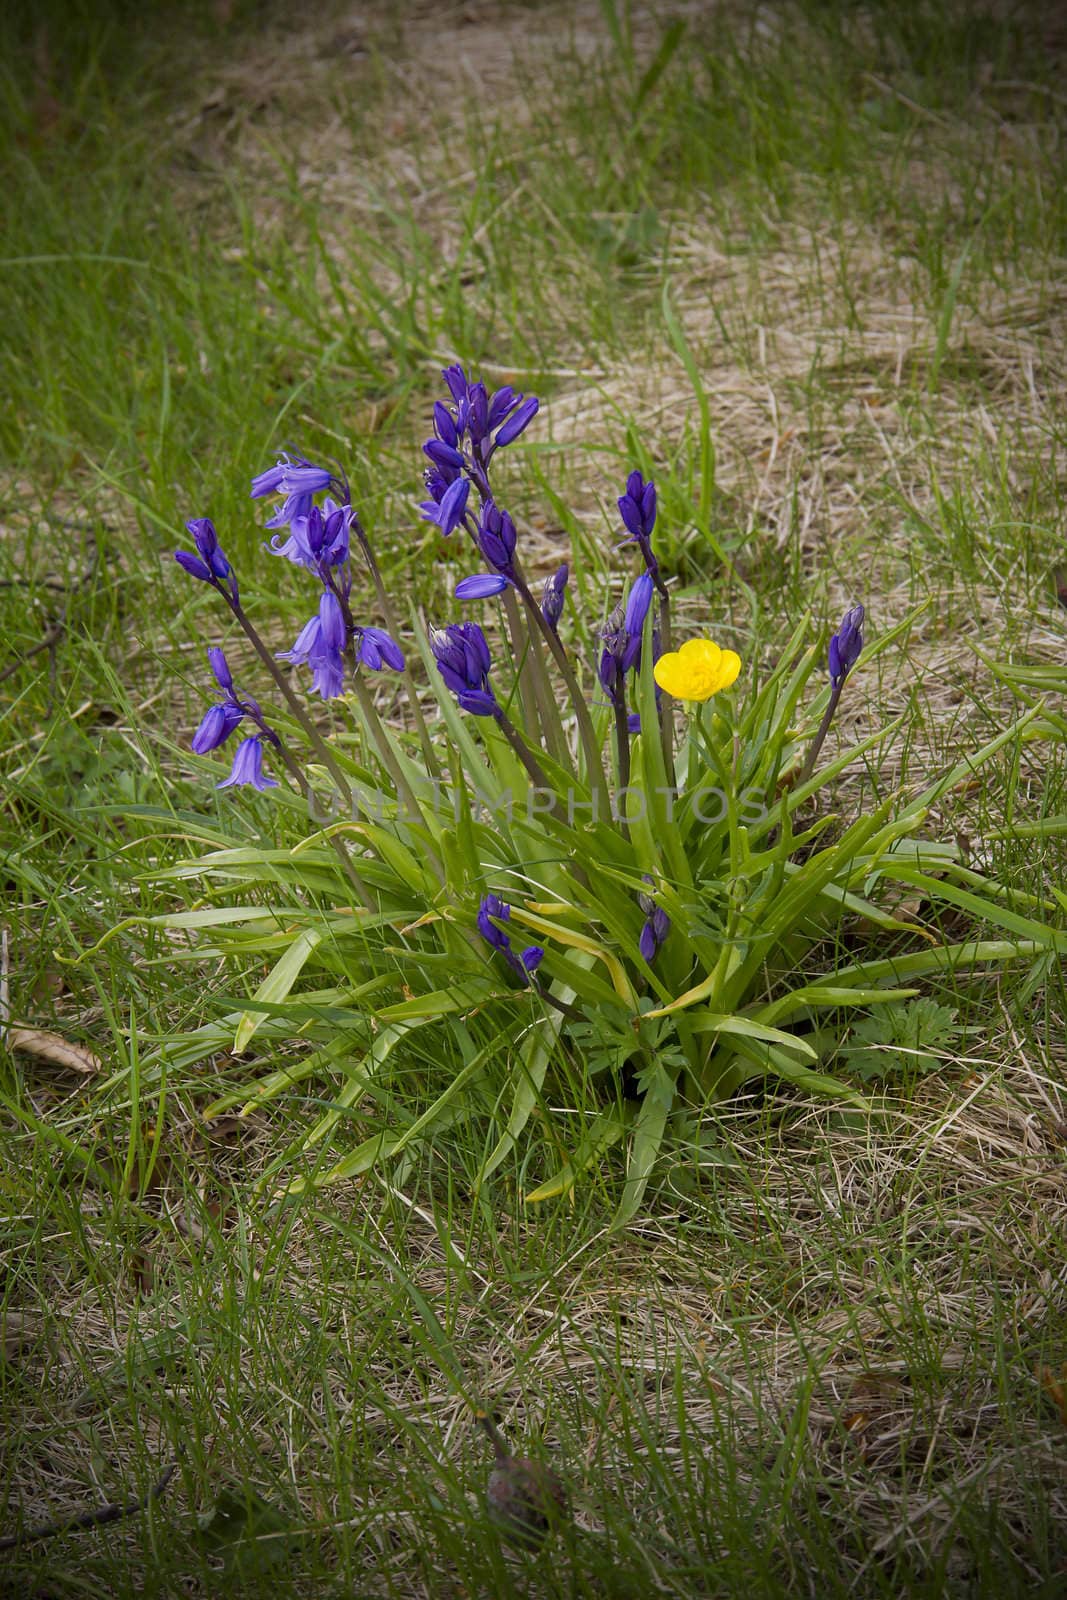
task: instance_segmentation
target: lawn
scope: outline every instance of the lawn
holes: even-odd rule
[[[1039,5],[591,3],[313,4],[48,0],[0,19],[0,317],[0,1180],[5,1236],[0,1277],[0,1592],[16,1597],[218,1596],[1060,1596],[1067,1592],[1067,1010],[1063,968],[1067,818],[1067,29]],[[491,1003],[405,1034],[376,1077],[361,1068],[425,1000],[468,981],[392,916],[397,970],[356,1026],[359,950],[280,991],[268,982],[293,917],[342,911],[297,789],[215,788],[229,764],[189,745],[214,694],[204,646],[223,643],[238,680],[274,715],[279,692],[224,605],[173,561],[189,518],[212,517],[268,653],[289,648],[310,610],[306,573],[271,556],[250,481],[286,449],[343,467],[404,631],[423,716],[441,751],[482,718],[445,723],[408,620],[455,621],[467,553],[421,517],[423,453],[443,369],[458,361],[475,377],[541,398],[537,416],[494,466],[532,582],[571,562],[566,638],[591,683],[598,627],[633,576],[615,505],[633,468],[657,482],[656,553],[670,582],[674,640],[709,633],[742,657],[742,683],[789,669],[799,640],[823,653],[846,608],[864,603],[869,652],[848,677],[823,758],[863,745],[820,794],[830,836],[955,774],[915,825],[924,841],[1001,888],[997,915],[900,892],[873,939],[845,904],[827,947],[838,967],[874,954],[907,971],[907,927],[931,941],[1002,940],[1040,922],[1049,940],[1016,959],[923,972],[904,1023],[850,1022],[814,1064],[852,1097],[764,1074],[676,1106],[627,1216],[619,1201],[635,1159],[634,1086],[595,1036],[548,1052],[512,1140],[529,998],[498,963]],[[513,1449],[555,1469],[571,1511],[536,1550],[509,1545],[484,1505],[493,1453],[475,1414],[485,1407]],[[369,762],[350,700],[307,700],[328,754]],[[387,674],[372,676],[377,714],[413,760],[419,733]],[[589,1144],[614,1071],[615,1135]],[[213,920],[219,904],[255,907],[247,927]],[[466,610],[508,651],[488,601]],[[369,584],[360,616],[387,621]]]

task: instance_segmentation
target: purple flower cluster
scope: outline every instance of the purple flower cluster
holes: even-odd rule
[[[349,606],[352,587],[351,533],[357,522],[346,480],[302,458],[294,460],[284,453],[275,465],[252,480],[252,498],[281,493],[286,498],[265,527],[288,530],[272,537],[270,551],[313,573],[324,587],[317,611],[304,626],[290,650],[280,653],[279,658],[311,667],[314,689],[326,700],[344,693],[346,654],[351,646],[355,661],[375,671],[388,667],[401,672],[405,664],[404,655],[389,633],[377,627],[356,625]],[[326,491],[332,489],[342,498],[336,502]],[[314,497],[324,495],[321,507]]]
[[[631,587],[625,606],[619,603],[601,631],[603,647],[598,665],[598,677],[613,706],[619,708],[625,701],[625,677],[627,672],[639,669],[644,623],[652,601],[655,581],[648,571],[640,574]],[[652,644],[656,650],[655,634]]]
[[[204,756],[223,746],[246,717],[257,725],[259,732],[244,739],[237,747],[230,776],[218,784],[219,788],[247,784],[261,791],[277,786],[276,781],[263,773],[263,739],[278,747],[279,738],[265,722],[258,703],[250,697],[239,698],[222,648],[210,647],[208,657],[215,679],[225,698],[206,713],[191,741],[193,751]]]
[[[490,395],[483,382],[471,382],[462,366],[455,364],[442,371],[453,405],[437,400],[433,410],[433,435],[422,447],[431,464],[424,475],[428,498],[419,504],[423,519],[435,524],[446,537],[461,526],[467,527],[490,571],[462,580],[455,592],[460,599],[489,598],[516,582],[515,555],[516,531],[511,517],[494,503],[487,472],[494,453],[518,438],[538,411],[539,399],[518,394],[508,385]],[[482,511],[476,522],[468,507],[471,483],[477,488]]]
[[[658,906],[651,896],[641,893],[638,897],[638,904],[646,919],[639,938],[639,950],[645,961],[651,964],[669,934],[671,923],[668,914]],[[652,878],[645,874],[645,882],[652,883]]]
[[[476,921],[480,934],[493,949],[503,954],[508,963],[528,986],[531,982],[531,976],[544,957],[544,949],[536,945],[527,946],[518,956],[512,949],[510,939],[506,932],[496,926],[496,922],[510,920],[511,906],[496,895],[490,894],[481,899]]]
[[[187,521],[186,528],[193,538],[197,554],[181,550],[175,552],[175,559],[191,576],[220,590],[231,604],[238,600],[237,578],[222,550],[212,521],[208,518],[198,518]]]
[[[625,492],[617,502],[627,535],[620,543],[636,543],[644,560],[647,572],[654,579],[658,576],[659,564],[651,549],[651,537],[655,524],[657,512],[657,501],[655,485],[652,480],[646,481],[640,471],[634,470],[629,474]]]
[[[502,711],[488,682],[491,660],[488,644],[483,631],[475,622],[464,622],[431,631],[430,643],[441,676],[449,690],[456,695],[461,708],[479,716],[492,716],[499,719]]]

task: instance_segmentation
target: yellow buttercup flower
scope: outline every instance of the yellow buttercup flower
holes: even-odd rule
[[[701,703],[733,683],[739,674],[741,663],[739,655],[731,650],[723,650],[709,639],[692,639],[683,644],[679,650],[662,655],[655,664],[654,675],[657,685],[675,698]]]

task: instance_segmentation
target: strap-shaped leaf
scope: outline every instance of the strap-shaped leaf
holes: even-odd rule
[[[321,943],[323,935],[319,929],[307,928],[298,933],[289,948],[279,960],[256,992],[255,999],[274,1003],[283,1000],[290,992],[315,948]],[[243,1052],[265,1019],[263,1012],[246,1011],[241,1018],[234,1035],[233,1050],[237,1055]]]

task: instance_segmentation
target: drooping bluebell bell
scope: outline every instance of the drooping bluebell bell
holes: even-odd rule
[[[563,612],[565,595],[569,576],[569,566],[565,562],[555,573],[545,579],[542,595],[541,608],[542,614],[555,633]]]
[[[210,753],[225,743],[246,715],[258,716],[259,709],[255,702],[242,702],[236,694],[231,673],[222,648],[212,647],[207,651],[214,678],[226,696],[222,702],[210,708],[202,720],[191,741],[191,747],[196,754]]]
[[[420,509],[423,520],[436,524],[444,537],[449,535],[463,523],[469,497],[470,483],[466,477],[457,476],[449,483],[440,472],[430,469],[426,475],[426,486],[431,498],[420,503]]]
[[[490,651],[483,631],[475,622],[465,622],[431,630],[430,643],[440,674],[448,689],[455,694],[461,708],[479,716],[501,717],[501,709],[489,684],[491,661]]]
[[[512,969],[529,985],[532,974],[543,959],[544,948],[536,945],[527,946],[518,956],[513,950],[508,934],[496,926],[494,921],[510,921],[511,906],[495,894],[488,894],[481,900],[476,920],[480,934],[493,949],[504,955]]]
[[[345,565],[350,556],[350,527],[354,512],[350,504],[339,505],[327,496],[321,508],[313,504],[308,512],[297,516],[290,522],[288,535],[275,534],[270,544],[271,553],[284,557],[312,572],[326,583],[328,569]]]
[[[650,896],[641,892],[638,896],[638,904],[646,919],[639,938],[639,950],[646,962],[651,963],[670,932],[671,923],[668,915]],[[651,883],[652,879],[645,874],[645,881]]]
[[[462,599],[486,598],[500,593],[515,582],[516,572],[514,561],[517,538],[515,526],[509,514],[501,509],[489,498],[483,504],[477,530],[477,542],[482,556],[493,570],[488,573],[477,574],[460,581],[455,590],[456,597]]]
[[[653,481],[644,479],[640,471],[636,470],[629,473],[625,492],[617,502],[627,536],[621,543],[637,543],[645,563],[646,569],[654,578],[658,573],[658,562],[652,551],[651,538],[656,519],[657,509],[656,489]]]
[[[236,785],[248,785],[262,792],[278,785],[276,780],[266,775],[263,770],[263,748],[261,735],[257,734],[244,739],[236,749],[230,776],[216,786],[221,789]]]
[[[839,629],[830,640],[828,655],[828,668],[832,687],[837,690],[843,683],[845,678],[855,665],[863,649],[863,628],[865,609],[862,604],[856,604],[846,612]]]
[[[195,518],[186,523],[187,530],[193,537],[198,555],[182,550],[175,551],[175,559],[191,576],[220,590],[233,600],[238,598],[237,579],[220,546],[214,525],[210,518]]]
[[[280,492],[286,497],[282,505],[264,524],[269,529],[280,528],[308,515],[314,503],[314,496],[332,487],[337,489],[343,502],[348,500],[348,485],[329,469],[315,464],[302,457],[293,457],[287,452],[282,452],[275,465],[252,479],[251,498],[261,498]]]
[[[388,631],[372,626],[355,628],[357,660],[372,670],[379,671],[386,667],[403,672],[405,665],[405,656]]]
[[[209,662],[216,681],[226,698],[208,710],[192,739],[191,747],[196,754],[207,754],[223,746],[245,717],[254,722],[259,730],[256,735],[245,739],[237,750],[230,776],[216,786],[220,788],[246,783],[260,790],[276,786],[276,781],[265,776],[262,769],[262,743],[264,739],[277,746],[279,742],[276,734],[266,723],[257,702],[250,697],[241,698],[237,694],[224,652],[217,646],[208,649]]]
[[[290,650],[279,653],[279,658],[298,664],[308,664],[312,670],[314,687],[323,699],[335,698],[343,692],[344,666],[344,652],[347,642],[347,630],[341,605],[336,593],[324,587],[317,614],[304,626]]]

